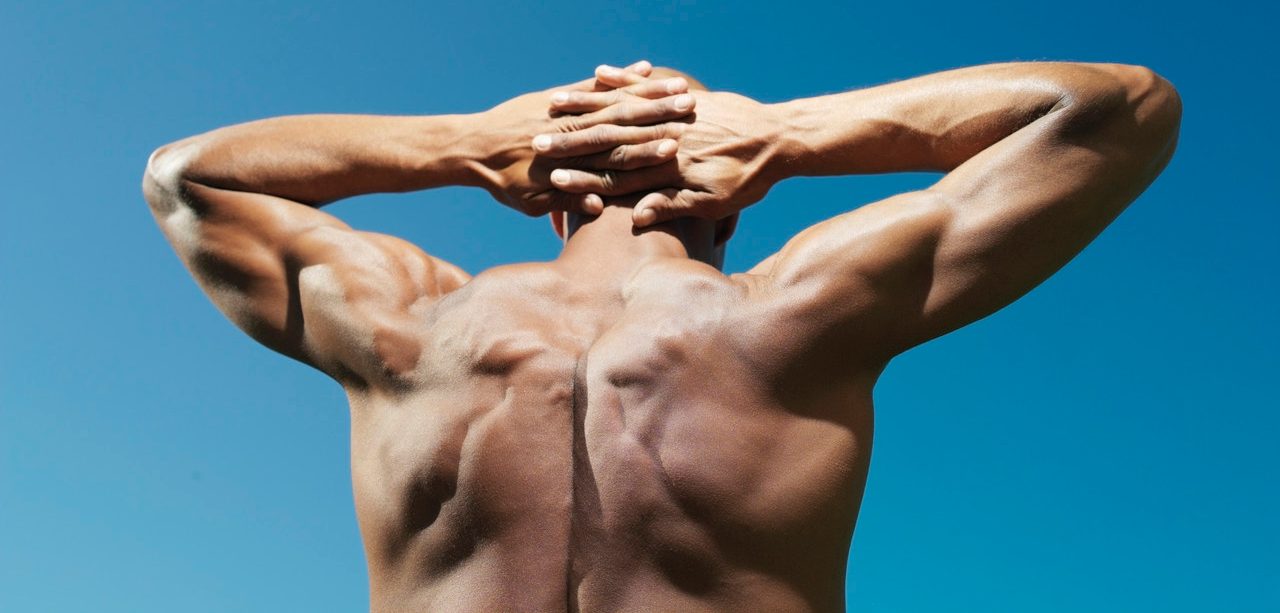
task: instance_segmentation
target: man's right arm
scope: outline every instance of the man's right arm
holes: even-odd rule
[[[832,339],[839,347],[864,346],[879,360],[974,321],[1014,301],[1069,261],[1147,187],[1172,156],[1181,112],[1179,99],[1171,85],[1145,68],[1124,65],[1037,62],[998,64],[952,70],[867,89],[768,106],[724,91],[698,94],[698,118],[681,136],[678,177],[671,188],[640,198],[633,219],[642,226],[684,215],[721,219],[761,199],[774,183],[788,177],[936,170],[949,173],[934,186],[864,206],[806,230],[751,272],[765,276],[795,337]],[[577,169],[561,190],[619,195],[592,173]]]
[[[788,175],[822,175],[924,170],[948,172],[935,186],[874,203],[810,228],[786,244],[767,272],[775,287],[787,295],[803,297],[800,312],[876,353],[880,360],[982,318],[1021,297],[1072,259],[1154,180],[1173,154],[1182,109],[1174,87],[1146,68],[1113,64],[1023,63],[990,65],[945,72],[875,88],[780,105],[793,141],[781,159]]]

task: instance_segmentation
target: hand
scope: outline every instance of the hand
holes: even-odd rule
[[[697,101],[697,113],[683,131],[676,161],[652,168],[651,174],[666,176],[667,187],[654,193],[636,194],[636,186],[619,181],[591,166],[569,163],[555,173],[555,187],[569,193],[608,196],[606,204],[634,205],[633,223],[641,227],[683,216],[720,219],[736,213],[763,198],[774,183],[783,178],[774,163],[785,133],[784,123],[773,108],[737,94],[699,91],[693,93]],[[553,110],[586,112],[595,110],[595,106],[586,104],[567,107],[553,101]],[[593,130],[608,129],[597,125]]]
[[[648,79],[652,67],[645,61],[622,69],[599,68],[597,72],[610,78],[607,84],[596,78],[559,88],[517,97],[480,115],[479,138],[485,139],[481,183],[499,201],[530,216],[540,216],[554,209],[599,215],[604,205],[599,197],[583,194],[570,194],[553,188],[551,173],[566,157],[594,168],[608,169],[614,177],[640,189],[655,189],[665,184],[637,175],[642,169],[670,161],[679,147],[675,139],[685,125],[668,123],[691,114],[694,100],[686,94],[689,85],[684,79]],[[546,110],[549,100],[572,106],[584,97],[589,97],[595,107],[592,112],[572,116]],[[567,133],[587,135],[566,146],[559,137]]]

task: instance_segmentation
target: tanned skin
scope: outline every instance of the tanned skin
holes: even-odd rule
[[[846,559],[872,450],[872,386],[893,356],[1014,302],[1070,260],[1151,183],[1172,155],[1182,110],[1175,89],[1148,69],[1123,65],[1043,62],[970,67],[836,95],[765,105],[734,94],[689,89],[689,79],[658,78],[647,65],[599,70],[595,80],[521,97],[478,115],[438,117],[307,116],[279,118],[226,128],[160,148],[149,163],[143,188],[162,230],[216,305],[255,340],[333,376],[351,399],[353,489],[369,566],[373,611],[842,611]],[[334,200],[372,192],[411,191],[445,185],[478,185],[528,215],[552,214],[568,240],[555,261],[498,266],[473,277],[398,238],[353,230],[319,208]],[[715,266],[736,215],[786,177],[909,171],[944,171],[935,186],[866,205],[807,229],[749,272],[725,276]]]

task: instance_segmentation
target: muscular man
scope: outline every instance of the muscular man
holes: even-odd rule
[[[351,401],[353,485],[376,611],[841,611],[846,558],[867,472],[872,433],[872,387],[894,355],[987,315],[1018,298],[1065,264],[1147,187],[1172,155],[1180,117],[1180,98],[1167,82],[1140,66],[1044,62],[971,67],[841,94],[767,105],[730,93],[691,91],[688,79],[651,77],[649,66],[600,70],[595,81],[520,97],[482,114],[438,117],[307,116],[278,118],[226,128],[163,147],[150,160],[143,188],[164,233],[216,305],[241,328],[268,347],[320,369],[342,385]],[[566,243],[555,261],[496,267],[473,277],[398,238],[353,230],[319,209],[323,204],[362,193],[419,190],[450,184],[480,186],[527,214],[551,213]],[[738,213],[788,177],[905,171],[946,171],[934,186],[872,203],[809,228],[746,273],[723,275],[717,265]]]

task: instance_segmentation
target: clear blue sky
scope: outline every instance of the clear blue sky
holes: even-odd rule
[[[1151,66],[1179,87],[1186,107],[1179,151],[1163,176],[1093,245],[1050,281],[999,314],[897,359],[877,389],[876,451],[848,574],[850,608],[867,611],[1280,611],[1277,360],[1277,143],[1274,10],[1259,3],[916,3],[589,3],[552,9],[537,3],[457,3],[465,8],[425,8],[433,3],[342,5],[256,1],[202,7],[190,2],[0,3],[0,207],[0,611],[356,611],[367,607],[366,575],[350,495],[346,398],[327,378],[256,346],[214,311],[163,240],[140,197],[139,180],[148,152],[164,143],[226,124],[274,115],[309,112],[438,113],[482,110],[516,94],[585,77],[599,63],[645,58],[684,69],[713,86],[770,101],[837,91],[980,62],[1048,59],[1127,62]],[[498,263],[552,257],[558,248],[544,219],[528,219],[490,202],[484,192],[450,189],[415,195],[356,199],[330,209],[357,227],[398,234],[474,272]],[[785,182],[745,215],[727,267],[742,270],[815,221],[933,179],[917,175]]]

